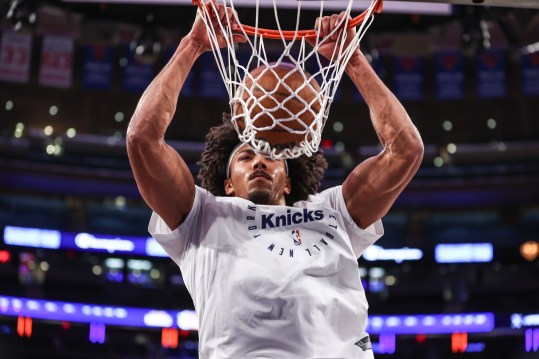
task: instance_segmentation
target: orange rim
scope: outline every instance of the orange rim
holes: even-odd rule
[[[270,39],[282,39],[291,40],[295,38],[317,38],[317,33],[315,29],[306,30],[285,30],[281,31],[262,28],[256,28],[252,26],[239,24],[245,33],[252,36],[258,36]],[[348,28],[356,27],[365,20],[368,12],[368,9],[351,20],[348,25]],[[383,6],[383,0],[372,0],[371,4],[375,4],[374,11],[376,13],[381,13]],[[204,6],[203,0],[192,0],[193,5],[200,7]],[[209,13],[211,11],[211,7],[206,6]],[[241,29],[237,29],[236,32],[242,33]]]

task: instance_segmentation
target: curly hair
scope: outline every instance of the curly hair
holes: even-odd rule
[[[226,178],[226,169],[228,162],[228,158],[233,149],[240,143],[237,132],[230,120],[230,115],[226,113],[222,115],[224,124],[211,128],[206,136],[205,142],[206,146],[199,162],[200,170],[198,177],[201,181],[201,187],[206,189],[215,196],[226,196],[224,189],[224,181]],[[301,200],[306,200],[309,195],[317,193],[319,189],[321,180],[327,167],[327,163],[321,151],[317,151],[311,157],[303,156],[293,159],[287,160],[288,168],[288,174],[291,181],[291,193],[285,196],[286,204],[290,206],[294,203]]]

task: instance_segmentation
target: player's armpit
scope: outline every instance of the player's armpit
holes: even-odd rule
[[[343,195],[349,212],[359,227],[364,229],[386,214],[400,194],[408,184],[419,168],[423,157],[423,145],[420,137],[415,127],[411,126],[403,129],[394,140],[387,144],[384,150],[378,155],[362,162],[353,170],[343,184]]]

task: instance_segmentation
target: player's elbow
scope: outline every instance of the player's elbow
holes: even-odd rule
[[[415,133],[411,136],[412,138],[410,139],[408,148],[409,156],[413,158],[414,162],[418,162],[419,164],[422,160],[424,155],[424,145],[420,136],[418,132],[416,130]]]
[[[402,130],[394,144],[395,146],[395,151],[400,157],[405,159],[409,162],[414,163],[420,163],[423,158],[424,154],[424,147],[423,142],[419,133],[415,127],[412,126],[403,130]]]
[[[147,159],[158,154],[154,153],[161,148],[158,141],[152,136],[146,133],[128,129],[126,136],[126,144],[128,156],[130,161],[133,167],[135,162],[139,161],[145,158]]]
[[[148,147],[152,142],[151,137],[146,133],[135,128],[129,127],[126,133],[126,142],[127,148],[129,152],[135,151],[139,152]]]
[[[159,143],[162,138],[163,137],[158,135],[156,129],[151,125],[151,121],[138,120],[135,114],[128,128],[126,134],[126,142],[128,149],[139,150],[152,146]]]

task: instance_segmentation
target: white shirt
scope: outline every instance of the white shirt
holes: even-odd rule
[[[256,205],[247,200],[235,197],[217,197],[197,186],[193,207],[183,223],[173,232],[155,212],[150,220],[149,231],[181,269],[185,284],[192,297],[199,319],[199,354],[201,358],[373,358],[372,350],[364,351],[355,343],[365,335],[368,305],[359,275],[357,258],[383,234],[383,226],[379,220],[364,231],[356,225],[348,212],[340,185],[296,203],[293,207],[283,206]]]

